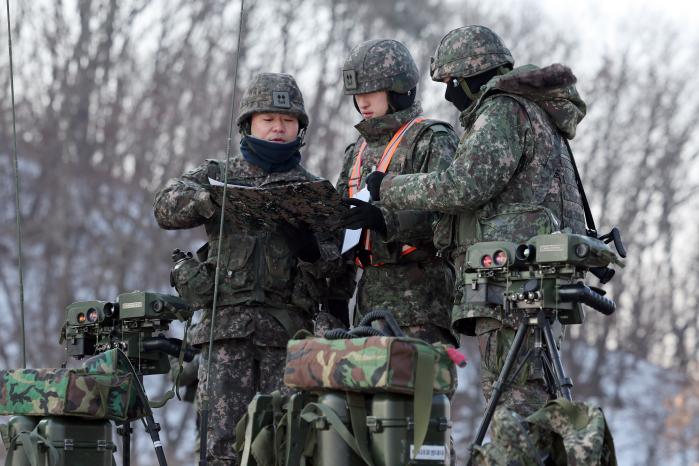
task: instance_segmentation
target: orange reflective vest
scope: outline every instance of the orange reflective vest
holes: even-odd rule
[[[415,124],[425,120],[425,118],[419,117],[411,120],[403,125],[394,135],[385,148],[376,170],[383,173],[387,171],[398,147],[407,131]],[[366,141],[363,141],[355,158],[349,180],[349,194],[351,198],[360,190],[361,180],[361,175],[362,157],[367,145]],[[371,259],[371,231],[366,229],[362,232],[363,240],[363,247],[369,254],[370,261]],[[413,252],[418,248],[405,244],[402,247],[400,255],[403,256]],[[356,265],[363,268],[363,265],[359,259],[355,259]],[[382,266],[383,263],[376,263],[371,262],[370,265],[375,266]]]

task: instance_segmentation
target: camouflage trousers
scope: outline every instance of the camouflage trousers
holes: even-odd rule
[[[530,329],[526,336],[510,375],[509,383],[505,386],[500,398],[498,406],[508,407],[520,415],[526,417],[542,407],[550,398],[545,382],[542,362],[536,358],[531,358],[525,363],[523,369],[513,381],[511,377],[534,344],[534,338],[533,329]],[[481,360],[481,384],[486,401],[490,401],[494,385],[497,380],[513,342],[516,330],[509,327],[504,327],[497,321],[493,319],[479,319],[476,324],[476,333],[478,337]]]
[[[234,433],[236,423],[245,414],[248,405],[257,392],[268,393],[278,389],[287,394],[291,393],[282,383],[286,357],[286,348],[254,345],[251,336],[246,338],[218,340],[214,342],[212,348],[209,414],[207,434],[207,454],[208,464],[212,466],[236,465],[237,459],[234,449],[235,438]],[[202,391],[206,386],[206,358],[208,354],[208,345],[202,345],[202,360],[198,375],[199,381],[197,395],[198,406],[202,406]]]

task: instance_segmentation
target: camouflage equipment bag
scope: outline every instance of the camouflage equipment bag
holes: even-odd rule
[[[340,339],[310,338],[299,340],[290,340],[287,346],[287,361],[284,378],[285,385],[289,387],[319,393],[321,400],[326,392],[334,392],[346,399],[346,403],[309,403],[301,413],[304,420],[315,425],[327,425],[330,430],[330,444],[341,446],[347,445],[355,455],[343,455],[347,459],[359,456],[364,463],[372,465],[372,450],[399,449],[415,460],[420,458],[424,441],[432,437],[440,439],[446,427],[437,436],[429,436],[430,432],[441,429],[441,425],[450,422],[432,419],[435,398],[441,397],[449,404],[446,394],[453,393],[456,382],[455,366],[447,351],[448,346],[439,343],[431,345],[422,340],[405,337],[372,336],[360,338]],[[384,422],[372,414],[373,399],[387,393],[394,404],[402,406],[399,412],[408,412],[412,423],[410,427],[395,429],[389,440],[369,435],[370,417],[380,423]],[[336,409],[339,405],[346,405],[351,419],[351,432]],[[445,444],[433,445],[444,452]],[[395,458],[401,463],[405,458],[399,454]],[[322,444],[323,434],[318,434],[318,442]],[[387,442],[391,447],[378,446]],[[412,464],[422,464],[413,460]],[[438,400],[435,405],[442,406]],[[448,461],[448,454],[443,459]]]
[[[299,340],[289,340],[287,347],[287,359],[284,377],[284,384],[291,388],[310,391],[342,391],[366,393],[380,393],[385,392],[411,395],[415,393],[420,380],[433,380],[432,389],[434,393],[443,394],[453,393],[456,382],[456,374],[454,364],[447,354],[447,345],[439,344],[431,345],[422,340],[405,337],[376,337],[331,340],[322,338],[310,338]]]
[[[20,369],[0,371],[0,415],[49,416],[76,416],[89,419],[109,419],[121,421],[138,419],[144,415],[138,401],[137,386],[133,372],[126,367],[123,354],[117,350],[111,350],[86,360],[79,369]]]
[[[588,403],[569,401],[565,399],[556,399],[549,402],[527,418],[523,418],[513,411],[503,407],[496,409],[491,428],[491,442],[475,448],[471,464],[475,466],[496,466],[510,464],[514,462],[523,466],[534,466],[539,464],[593,466],[617,466],[613,440],[601,409]]]

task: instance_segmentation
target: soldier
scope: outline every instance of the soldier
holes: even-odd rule
[[[518,315],[504,315],[503,308],[475,308],[466,306],[461,300],[463,257],[468,246],[479,241],[505,240],[519,242],[538,234],[549,233],[567,228],[574,233],[585,233],[584,212],[567,140],[574,137],[577,125],[587,111],[574,86],[575,78],[567,67],[554,65],[542,69],[529,65],[513,69],[514,59],[499,37],[490,29],[480,26],[467,26],[450,31],[439,44],[431,63],[431,79],[447,84],[445,98],[459,109],[461,123],[465,130],[452,164],[444,171],[412,175],[371,174],[367,182],[370,191],[386,208],[441,212],[445,214],[440,220],[435,233],[435,245],[442,250],[450,251],[457,270],[457,290],[452,317],[454,329],[461,333],[478,336],[481,353],[481,370],[484,393],[488,399],[512,341]],[[500,400],[526,416],[542,405],[548,397],[540,367],[530,363]]]
[[[234,427],[256,392],[269,393],[278,389],[284,390],[282,382],[286,343],[298,329],[308,328],[317,305],[308,295],[299,266],[340,259],[336,245],[320,245],[312,233],[287,226],[283,232],[252,230],[236,226],[225,216],[223,237],[219,238],[220,207],[211,200],[209,179],[223,181],[225,161],[208,160],[199,166],[172,180],[156,194],[154,208],[157,221],[165,229],[193,228],[203,224],[208,237],[208,256],[205,262],[212,274],[216,267],[218,242],[222,240],[218,303],[211,353],[211,408],[208,429],[207,456],[211,465],[232,464],[236,462],[234,451]],[[241,133],[240,154],[230,157],[228,183],[258,186],[264,183],[318,180],[300,165],[301,155],[299,151],[308,122],[301,93],[293,77],[285,74],[263,73],[254,77],[242,99],[237,123]],[[201,407],[202,388],[206,387],[208,343],[213,295],[213,278],[195,281],[208,296],[202,322],[193,333],[193,344],[202,347],[197,398]],[[335,257],[321,257],[329,251],[337,253]]]
[[[353,196],[363,187],[366,176],[374,169],[396,174],[441,171],[450,164],[458,139],[450,125],[445,122],[423,118],[420,104],[415,98],[419,75],[414,60],[405,46],[396,40],[370,40],[357,46],[352,50],[343,67],[344,93],[353,96],[354,105],[364,119],[354,127],[361,133],[356,142],[347,147],[337,188],[342,197]],[[352,199],[348,202],[355,206],[346,217],[344,226],[350,228],[366,227],[361,240],[356,262],[363,270],[357,289],[355,323],[370,310],[386,309],[391,311],[406,334],[432,342],[458,343],[450,330],[450,310],[452,305],[453,271],[445,260],[437,256],[432,239],[432,224],[436,216],[429,212],[413,212],[379,206]]]

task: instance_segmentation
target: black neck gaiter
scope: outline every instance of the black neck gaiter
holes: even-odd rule
[[[303,145],[301,136],[288,143],[277,143],[268,141],[251,136],[245,136],[241,139],[240,146],[241,152],[245,160],[260,167],[268,173],[279,172],[286,172],[294,168],[299,165],[301,158],[300,147]]]

